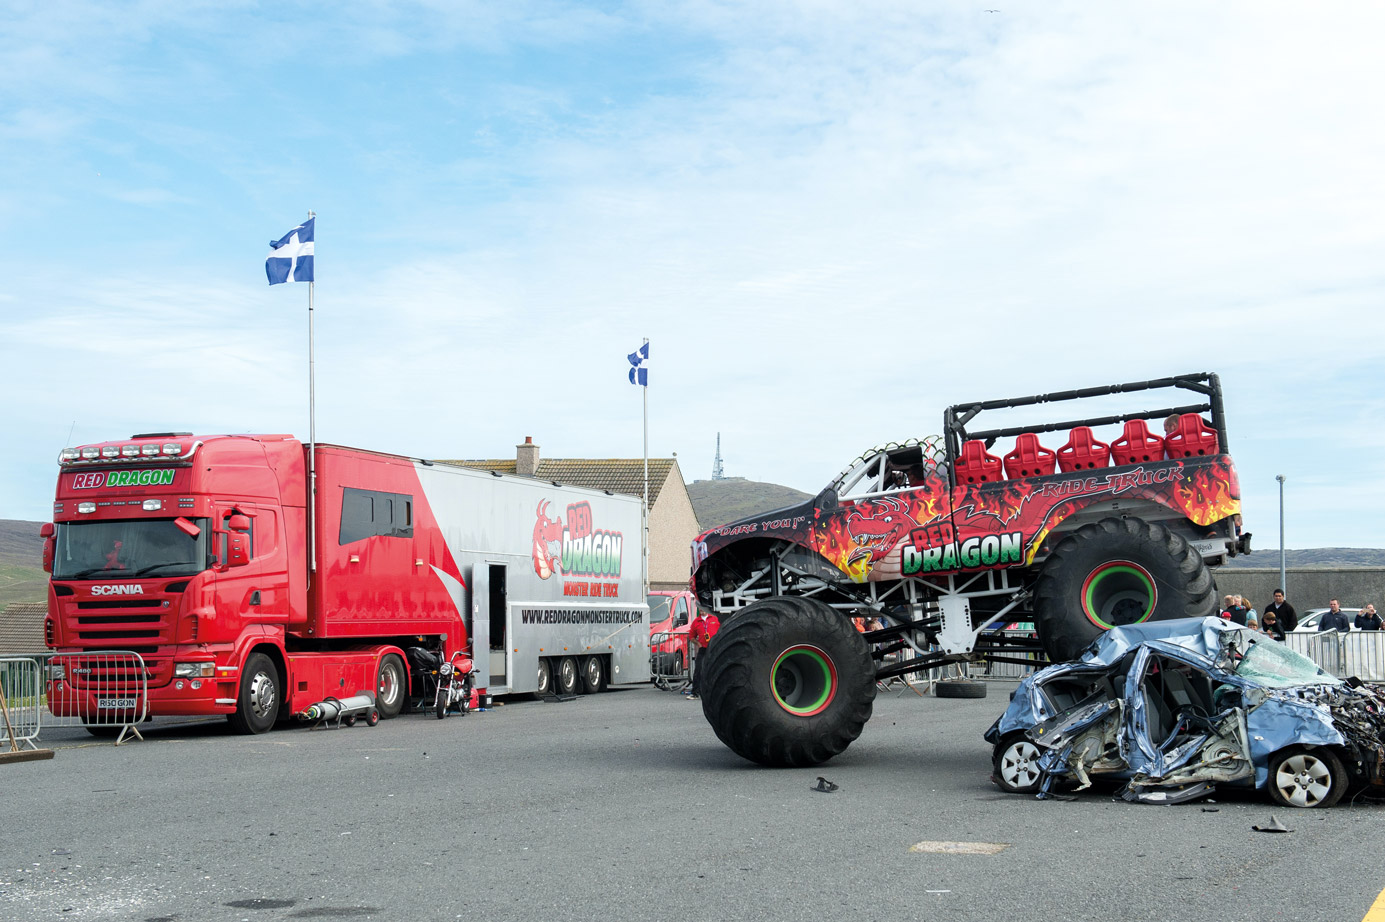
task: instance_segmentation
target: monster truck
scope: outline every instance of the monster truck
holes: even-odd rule
[[[987,628],[1007,621],[1032,621],[1043,648],[1054,661],[1074,658],[1107,628],[1154,619],[1196,616],[1214,611],[1217,590],[1209,568],[1249,549],[1250,534],[1241,531],[1238,480],[1229,454],[1220,384],[1216,374],[1204,373],[948,407],[941,435],[888,444],[863,453],[810,502],[709,530],[693,542],[693,587],[702,606],[718,613],[723,625],[703,664],[703,711],[719,737],[736,753],[763,765],[816,765],[847,748],[870,717],[878,680],[977,659],[1016,660],[1027,642]],[[1119,409],[1154,391],[1147,401],[1196,401],[1157,408],[986,430],[973,429],[978,414],[991,412],[991,419],[1033,416],[1035,406],[1074,401],[1091,413]],[[861,634],[852,618],[882,619],[884,626]],[[1014,448],[1001,458],[987,450],[1011,437]],[[1048,432],[1068,441],[1053,450],[1039,441]],[[1098,439],[1097,426],[1116,436],[1109,443]]]

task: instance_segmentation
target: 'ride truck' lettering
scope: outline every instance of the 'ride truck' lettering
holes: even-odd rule
[[[904,546],[902,554],[902,571],[905,576],[923,573],[944,572],[981,567],[998,567],[1021,564],[1023,555],[1023,535],[1020,531],[1004,534],[969,538],[959,543],[954,541],[939,545],[921,547],[912,542]]]

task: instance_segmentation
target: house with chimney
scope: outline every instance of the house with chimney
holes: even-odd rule
[[[691,543],[701,531],[676,457],[648,459],[649,507],[649,581],[651,590],[674,590],[687,588],[691,574]],[[644,459],[544,459],[531,437],[517,446],[514,459],[451,460],[443,462],[574,486],[643,497],[645,478]]]

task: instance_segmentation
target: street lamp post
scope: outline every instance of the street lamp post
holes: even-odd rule
[[[1285,542],[1284,535],[1284,490],[1285,476],[1280,474],[1275,476],[1279,486],[1279,526],[1280,548],[1280,587],[1287,595],[1286,574]]]

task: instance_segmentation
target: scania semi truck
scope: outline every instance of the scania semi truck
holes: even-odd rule
[[[226,715],[237,731],[257,734],[320,700],[373,690],[382,719],[400,714],[422,678],[410,665],[410,648],[424,649],[446,662],[458,650],[472,659],[478,694],[598,692],[609,684],[649,681],[649,632],[641,568],[639,498],[325,443],[310,447],[288,435],[207,435],[163,431],[63,450],[52,523],[43,526],[45,568],[51,573],[44,641],[54,651],[73,654],[120,650],[140,655],[148,715]],[[96,720],[118,677],[102,675],[99,656],[85,669],[72,656],[48,698],[67,715]]]

